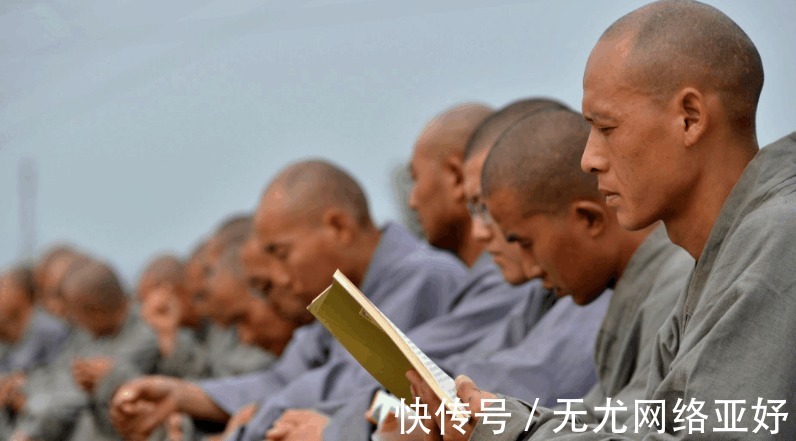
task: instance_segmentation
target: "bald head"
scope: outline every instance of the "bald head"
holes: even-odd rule
[[[487,157],[482,174],[482,190],[485,198],[500,190],[509,190],[518,196],[519,210],[524,215],[537,211],[559,211],[573,201],[580,199],[601,200],[595,176],[583,173],[580,167],[580,161],[591,129],[579,113],[563,110],[547,110],[532,114],[514,124],[498,141]]]
[[[346,172],[335,165],[323,160],[308,160],[291,165],[284,170],[270,183],[265,192],[264,197],[275,203],[279,203],[286,212],[300,214],[302,219],[311,219],[319,221],[322,214],[326,209],[334,207],[343,210],[353,217],[360,226],[372,226],[367,199],[360,185]]]
[[[422,131],[416,143],[416,150],[435,159],[445,158],[452,155],[463,157],[467,144],[477,127],[493,112],[491,108],[485,105],[476,103],[466,103],[448,109],[431,120]]]
[[[58,244],[52,246],[45,251],[36,264],[34,275],[36,279],[37,290],[41,291],[45,282],[44,281],[51,266],[56,260],[66,257],[74,255],[79,253],[71,246],[64,244]]]
[[[175,285],[182,283],[184,274],[184,264],[176,255],[170,254],[163,254],[151,259],[146,265],[142,274],[142,278],[150,278],[158,284],[165,283]]]
[[[94,261],[89,261],[67,275],[64,281],[64,296],[68,302],[83,307],[88,307],[103,311],[115,312],[126,304],[126,296],[114,271],[106,264]]]
[[[230,271],[235,277],[242,280],[246,280],[246,275],[243,266],[241,255],[242,244],[237,246],[228,248],[222,254],[219,260],[218,266]]]
[[[519,100],[511,103],[487,117],[477,127],[467,143],[464,154],[464,158],[468,159],[475,155],[493,147],[501,135],[510,127],[524,117],[534,112],[547,109],[570,110],[566,105],[556,100],[545,98],[530,98]]]
[[[622,17],[604,32],[598,45],[617,46],[617,42],[626,41],[629,49],[625,59],[627,67],[639,86],[653,96],[666,102],[680,87],[693,86],[701,90],[714,91],[721,99],[733,128],[743,131],[754,131],[756,110],[763,84],[764,76],[761,58],[754,44],[747,35],[734,21],[714,7],[692,0],[663,0],[640,8]]]
[[[221,250],[225,249],[229,246],[238,245],[242,243],[248,236],[252,229],[253,216],[249,214],[239,214],[227,218],[219,225],[214,233],[214,238],[217,242]]]
[[[21,295],[26,303],[33,303],[35,299],[34,273],[29,267],[15,267],[0,275],[0,283],[8,284],[12,289],[8,291]]]

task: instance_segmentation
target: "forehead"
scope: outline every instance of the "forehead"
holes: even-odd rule
[[[285,192],[279,189],[266,192],[262,198],[254,218],[254,230],[256,238],[261,242],[268,242],[273,240],[278,237],[290,236],[296,230],[304,226],[307,222],[306,216],[301,216],[297,209],[293,208],[287,199]]]
[[[524,215],[517,204],[519,196],[514,191],[505,189],[491,194],[486,200],[487,207],[498,225],[499,229],[507,235],[519,235],[524,237],[528,237],[547,234],[548,227],[552,225],[551,221],[555,215],[553,213],[540,211]]]
[[[507,233],[521,221],[520,211],[518,207],[518,196],[515,191],[503,188],[490,193],[488,197],[483,199],[491,215],[503,231]]]
[[[598,42],[589,57],[584,74],[583,83],[583,114],[588,119],[594,119],[610,115],[614,112],[617,105],[621,105],[624,100],[619,99],[619,93],[629,91],[629,69],[627,63],[627,58],[630,51],[631,42],[629,37],[622,38],[612,38]]]

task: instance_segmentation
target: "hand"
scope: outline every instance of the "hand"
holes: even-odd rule
[[[165,424],[166,438],[169,441],[184,441],[183,422],[183,418],[185,418],[185,415],[178,413],[173,413],[169,415]]]
[[[16,432],[11,436],[10,441],[35,441],[29,437],[25,434],[21,432]]]
[[[414,430],[409,433],[401,434],[400,423],[395,413],[391,412],[385,416],[381,423],[372,437],[372,441],[425,441],[427,435],[421,430]],[[411,427],[411,421],[408,426],[405,420],[405,427]]]
[[[128,440],[146,440],[153,430],[165,422],[169,416],[179,410],[179,383],[167,377],[151,376],[137,379],[125,384],[116,391],[110,406],[111,421],[118,432]]]
[[[0,381],[0,408],[9,407],[16,411],[15,406],[21,397],[24,403],[24,386],[26,379],[25,373],[17,372],[6,375]]]
[[[231,417],[226,426],[224,432],[215,438],[215,439],[222,440],[230,439],[233,434],[241,427],[248,423],[254,416],[258,408],[257,403],[250,403],[240,409]],[[210,440],[214,439],[211,436]]]
[[[112,370],[115,365],[115,361],[109,357],[97,357],[88,359],[77,359],[72,362],[72,372],[74,380],[81,388],[90,393],[92,393],[99,382]]]
[[[454,427],[457,423],[446,417],[445,422],[445,436],[441,435],[439,415],[435,414],[435,410],[440,407],[441,402],[434,392],[416,371],[412,370],[407,373],[407,377],[411,383],[414,395],[419,397],[422,402],[427,404],[432,417],[430,430],[425,441],[469,441],[478,419],[471,416],[470,420],[465,424],[461,426],[465,433],[461,433]],[[461,401],[466,404],[471,415],[482,411],[481,403],[483,399],[492,399],[496,398],[494,394],[481,391],[472,380],[465,376],[456,377],[457,394]]]
[[[324,429],[328,425],[329,419],[327,416],[315,411],[307,409],[289,410],[283,413],[281,417],[274,424],[273,428],[266,433],[266,441],[321,441]]]

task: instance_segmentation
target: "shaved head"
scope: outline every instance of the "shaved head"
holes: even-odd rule
[[[23,294],[26,302],[34,303],[35,297],[34,273],[31,268],[23,266],[24,267],[15,267],[0,275],[1,283],[9,283],[15,288],[17,293]]]
[[[756,109],[764,81],[764,76],[761,58],[754,44],[743,30],[726,15],[714,7],[691,0],[663,0],[640,8],[622,17],[606,30],[598,44],[620,46],[623,41],[627,43],[626,66],[638,81],[637,85],[651,95],[665,102],[680,88],[690,85],[702,90],[712,90],[720,96],[731,125],[740,131],[754,133]]]
[[[492,112],[490,108],[481,104],[467,103],[447,109],[428,123],[417,139],[410,162],[410,168],[413,184],[409,197],[408,205],[415,213],[429,243],[436,247],[450,251],[456,255],[468,265],[472,264],[481,252],[480,246],[471,239],[470,232],[471,221],[467,209],[463,188],[463,165],[466,146],[474,131]]]
[[[219,261],[218,266],[229,270],[237,279],[246,280],[246,276],[241,257],[241,252],[242,244],[237,246],[228,248],[222,254]]]
[[[149,261],[142,273],[141,279],[149,278],[152,283],[156,284],[165,283],[173,285],[178,285],[183,283],[184,271],[184,264],[176,255],[170,254],[163,254],[156,257]]]
[[[302,219],[311,219],[319,221],[323,212],[327,209],[332,207],[341,209],[351,215],[360,226],[372,226],[367,199],[360,185],[346,172],[332,163],[322,160],[308,160],[293,164],[287,168],[276,177],[266,189],[264,196],[272,196],[274,200],[279,202],[285,211],[300,214]]]
[[[493,113],[492,109],[485,105],[477,103],[466,103],[448,109],[431,120],[423,130],[418,138],[416,149],[420,152],[424,153],[437,160],[454,155],[463,157],[468,143],[477,127],[488,117]]]
[[[104,311],[116,311],[126,304],[126,296],[114,271],[106,264],[94,261],[88,261],[66,276],[63,289],[67,302],[73,302],[81,307],[89,306]]]
[[[601,200],[595,176],[581,171],[580,162],[591,129],[578,112],[563,110],[546,110],[532,114],[514,124],[498,141],[487,157],[482,174],[482,189],[484,197],[501,190],[509,190],[518,195],[519,209],[524,216],[537,211],[559,211],[577,199]]]
[[[61,258],[74,255],[79,253],[71,246],[66,244],[57,244],[48,248],[36,264],[34,271],[35,271],[36,284],[39,291],[43,289],[44,282],[51,265],[57,260]]]
[[[490,115],[478,125],[468,142],[465,149],[464,156],[466,160],[488,148],[492,148],[503,133],[518,121],[531,113],[542,110],[548,109],[569,110],[566,105],[556,100],[545,98],[530,98],[519,100],[511,103]]]
[[[229,246],[240,244],[251,234],[253,218],[251,214],[239,214],[227,218],[218,226],[213,236],[221,250],[225,249]]]

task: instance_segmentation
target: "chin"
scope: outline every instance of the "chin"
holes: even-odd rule
[[[657,219],[648,219],[643,217],[637,216],[633,216],[632,213],[628,213],[625,211],[618,211],[617,214],[617,219],[620,226],[624,229],[630,231],[636,231],[641,230],[651,225],[657,221]]]

